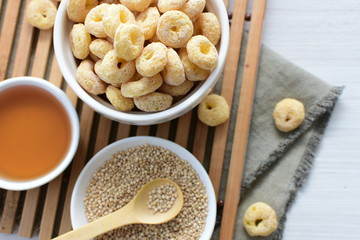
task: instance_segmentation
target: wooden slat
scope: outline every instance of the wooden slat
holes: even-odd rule
[[[90,135],[91,135],[91,127],[93,122],[94,112],[88,105],[84,104],[82,110],[80,120],[80,136],[79,147],[77,152],[73,160],[71,167],[70,180],[69,178],[68,186],[65,199],[64,207],[59,230],[59,235],[71,230],[70,209],[71,194],[77,178],[85,164],[86,160],[86,156],[88,151]]]
[[[254,2],[252,10],[252,18],[250,28],[245,61],[239,103],[231,157],[227,184],[220,235],[220,240],[224,240],[233,239],[233,235],[240,196],[240,192],[243,169],[246,154],[247,142],[249,134],[252,111],[253,102],[256,84],[256,79],[261,43],[262,29],[266,6],[266,0],[258,0]]]
[[[137,136],[148,136],[150,133],[150,128],[151,126],[149,125],[147,126],[138,126],[137,129]]]
[[[67,87],[65,91],[66,94],[72,103],[74,107],[75,106],[76,106],[78,101],[79,101],[78,97],[77,96],[73,90],[68,86]]]
[[[47,63],[48,58],[52,41],[52,31],[48,30],[48,31],[40,31],[38,42],[37,42],[33,65],[31,73],[32,76],[43,78],[45,74]],[[39,188],[27,191],[19,229],[19,236],[26,237],[31,237],[33,229],[37,207],[38,200],[40,191]]]
[[[12,77],[16,77],[26,75],[26,72],[29,61],[31,49],[31,46],[34,29],[28,22],[26,17],[23,17],[21,24],[21,28],[19,38],[18,45],[16,49],[16,53],[13,70],[12,73]],[[32,0],[27,0],[26,6],[30,1]]]
[[[203,164],[205,159],[206,147],[208,132],[208,126],[203,123],[199,120],[198,119],[196,125],[195,134],[193,148],[192,152],[195,157]]]
[[[171,121],[163,123],[157,125],[157,127],[156,136],[160,138],[168,139],[169,135],[170,125]]]
[[[18,235],[22,237],[29,238],[32,236],[33,229],[35,218],[36,213],[38,205],[38,201],[40,190],[40,188],[36,188],[34,189],[26,191],[26,195],[20,223],[19,231]]]
[[[97,135],[96,138],[94,150],[94,154],[95,154],[107,145],[108,145],[111,127],[112,121],[109,119],[103,116],[100,116],[100,118]]]
[[[235,85],[238,64],[243,33],[244,21],[247,5],[247,0],[237,0],[235,2],[231,28],[230,33],[230,37],[229,48],[225,65],[221,94],[224,97],[231,107]],[[228,121],[223,124],[216,127],[214,137],[213,147],[211,157],[209,171],[209,175],[212,181],[216,195],[217,197],[219,192],[224,158],[225,151],[228,134],[229,123]]]
[[[42,78],[44,78],[48,62],[48,58],[52,41],[52,30],[48,30],[46,31],[40,31],[39,37],[37,43],[36,50],[34,58],[34,61],[31,73],[31,76]]]
[[[129,136],[130,132],[131,125],[120,123],[119,123],[117,133],[117,135],[116,139],[119,140],[123,139]]]
[[[21,76],[26,74],[26,68],[30,54],[31,40],[33,32],[33,28],[28,24],[26,18],[23,18],[21,25],[22,26],[20,32],[19,38],[19,42],[17,48],[17,52],[15,57],[14,66],[12,73],[12,77]],[[12,233],[13,231],[18,203],[20,194],[16,192],[11,191],[7,191],[6,199],[4,205],[4,210],[0,224],[0,232],[7,233]],[[30,0],[26,1],[29,2]]]
[[[182,147],[187,148],[187,144],[188,140],[190,125],[191,123],[192,111],[189,111],[189,112],[182,116],[178,118],[178,123],[176,135],[175,142],[182,146]]]
[[[13,228],[15,220],[17,207],[18,207],[18,203],[20,195],[20,191],[7,191],[6,196],[4,207],[1,219],[0,226],[0,232],[9,234],[13,232]]]
[[[0,81],[4,80],[6,74],[6,70],[8,66],[13,41],[13,39],[16,27],[17,20],[21,4],[21,0],[12,0],[7,2],[7,3],[4,20],[2,30],[0,37],[0,44],[1,48],[0,55]]]
[[[60,174],[60,175],[48,184],[48,187],[45,200],[44,207],[44,208],[41,219],[39,235],[38,239],[41,240],[47,240],[52,238],[52,235],[54,227],[55,218],[59,200],[63,174]]]
[[[55,85],[56,86],[60,88],[63,82],[63,78],[58,64],[57,61],[56,56],[54,55],[52,60],[52,64],[49,77],[49,81]]]

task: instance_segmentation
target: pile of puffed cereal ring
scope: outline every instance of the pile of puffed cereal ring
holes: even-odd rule
[[[209,12],[204,12],[206,0],[67,0],[67,14],[69,19],[75,22],[69,36],[71,49],[74,56],[81,61],[77,70],[77,81],[89,94],[106,96],[109,102],[117,109],[121,111],[132,111],[135,107],[139,110],[147,112],[154,112],[166,110],[176,101],[186,94],[200,81],[206,80],[217,64],[218,58],[218,53],[215,46],[219,41],[221,34],[220,24],[216,16]]]

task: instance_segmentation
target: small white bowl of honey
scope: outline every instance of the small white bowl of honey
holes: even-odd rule
[[[17,191],[31,189],[47,183],[62,173],[72,160],[77,150],[79,139],[79,120],[76,112],[71,102],[63,91],[51,83],[45,80],[33,77],[17,77],[0,82],[0,188]]]

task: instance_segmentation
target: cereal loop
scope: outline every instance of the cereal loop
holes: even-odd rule
[[[144,44],[145,39],[144,38],[143,30],[138,25],[134,24],[122,24],[117,28],[114,40],[114,44],[115,52],[117,56],[124,59],[128,61],[135,59],[142,52]]]
[[[163,14],[159,19],[157,27],[157,31],[156,33],[161,42],[168,46],[175,48],[179,48],[185,45],[190,38],[193,34],[193,24],[187,15],[182,12],[174,10],[170,10]]]
[[[129,10],[134,11],[141,12],[148,8],[152,1],[153,0],[120,0],[121,4],[122,4],[128,8]]]
[[[122,95],[120,89],[117,88],[111,85],[109,85],[106,89],[106,96],[112,105],[117,109],[121,111],[126,111],[124,112],[130,111],[135,107],[134,102],[132,98],[127,98]]]
[[[184,67],[186,78],[191,81],[201,81],[205,80],[209,76],[210,72],[209,70],[202,69],[200,68],[189,60],[189,59],[186,48],[182,48],[181,50],[180,48],[179,55],[181,60]]]
[[[199,120],[209,126],[216,126],[226,122],[230,115],[230,108],[224,97],[221,96],[216,94],[210,94],[199,104],[198,111],[198,116]]]
[[[173,98],[168,94],[156,92],[154,92],[140,97],[134,98],[134,102],[137,108],[143,111],[148,112],[155,112],[162,111],[167,109],[171,106]]]
[[[158,0],[158,4],[157,5],[160,12],[164,13],[171,10],[177,10],[179,9],[185,4],[186,0],[170,0],[172,1],[166,0]]]
[[[132,12],[127,8],[123,5],[119,4],[111,4],[107,9],[105,13],[104,14],[102,22],[103,24],[105,33],[110,37],[114,39],[116,31],[117,27],[121,24],[130,23],[135,23],[135,18]]]
[[[216,49],[214,45],[205,37],[201,35],[197,35],[197,36],[192,37],[188,42],[186,47],[189,59],[200,68],[208,70],[213,70],[216,66],[218,58],[218,54]]]
[[[107,53],[99,66],[95,65],[95,71],[102,80],[116,87],[120,87],[121,84],[130,80],[133,76],[135,72],[135,66],[134,61],[127,61],[116,56],[115,52],[116,51],[112,50]]]
[[[101,59],[103,59],[106,54],[111,50],[113,49],[113,44],[103,39],[96,39],[92,41],[89,47],[91,53],[95,55],[97,57]]]
[[[104,3],[111,4],[119,4],[120,3],[119,0],[100,0],[99,3],[100,4]]]
[[[160,17],[160,14],[156,7],[150,7],[138,15],[136,19],[137,24],[143,29],[145,40],[151,39],[151,38],[155,36],[156,33],[157,23]]]
[[[80,63],[80,64],[77,69],[76,75],[78,83],[83,87],[86,91],[95,95],[103,94],[106,90],[107,84],[100,79],[94,72],[94,63],[89,60],[85,60]]]
[[[89,54],[90,53],[89,46],[91,42],[91,38],[90,34],[86,31],[84,24],[78,23],[80,24],[74,24],[70,33],[70,46],[73,54],[76,58],[81,59],[85,59]]]
[[[185,82],[178,86],[174,86],[167,84],[164,82],[160,87],[158,90],[159,92],[166,93],[172,96],[181,96],[187,94],[191,89],[194,86],[194,82],[192,81],[186,80]]]
[[[285,132],[289,132],[295,129],[299,126],[300,126],[303,121],[305,117],[305,109],[303,103],[295,99],[291,98],[285,98],[276,104],[273,114],[273,116],[275,123],[276,127],[281,131]]]
[[[91,9],[98,5],[98,1],[96,0],[68,0],[67,5],[67,14],[70,20],[74,21],[75,22],[84,22],[86,16]]]
[[[55,20],[57,9],[55,5],[49,0],[38,0],[34,1],[34,0],[29,3],[29,4],[26,12],[27,18],[30,24],[33,26],[43,30],[47,30],[53,27]]]
[[[194,17],[202,12],[203,12],[204,8],[205,8],[206,0],[188,0],[183,6],[180,10],[181,11],[185,13],[190,19],[194,18]]]
[[[155,43],[151,43],[145,47],[141,54],[136,60],[136,68],[140,75],[144,76],[145,77],[150,77],[155,75],[164,69],[164,68],[167,63],[167,49],[165,45],[161,43],[157,42],[153,42]]]
[[[220,24],[215,14],[209,12],[205,12],[200,14],[195,23],[194,26],[195,35],[201,34],[208,38],[213,45],[217,44],[220,38],[221,34]],[[199,29],[199,32],[195,31]]]
[[[179,56],[176,51],[171,48],[168,48],[167,53],[167,57],[168,61],[167,64],[162,72],[162,76],[163,76],[165,82],[170,85],[177,86],[181,85],[185,80],[185,73],[184,68]]]
[[[107,34],[105,33],[102,21],[104,14],[104,13],[109,6],[110,5],[105,3],[100,5],[99,5],[90,10],[85,19],[84,26],[85,24],[86,29],[88,32],[96,37],[101,38],[107,37]]]
[[[121,91],[123,96],[133,98],[142,96],[147,94],[153,92],[161,86],[163,82],[162,78],[160,74],[158,74],[152,77],[145,77],[137,81],[127,82],[122,84],[121,87]]]
[[[251,236],[260,236],[264,237],[268,236],[276,230],[278,225],[275,211],[270,206],[265,203],[261,202],[256,202],[248,207],[244,214],[243,221],[243,225],[247,232]]]

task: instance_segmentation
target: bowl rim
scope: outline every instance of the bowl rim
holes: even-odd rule
[[[206,171],[199,161],[187,150],[181,146],[171,141],[157,137],[147,136],[134,136],[119,140],[105,147],[93,156],[82,170],[76,181],[72,194],[70,206],[70,213],[72,226],[74,229],[78,228],[87,222],[87,219],[85,213],[83,199],[85,197],[85,193],[89,183],[96,171],[117,152],[145,144],[160,146],[173,152],[191,165],[198,174],[201,180],[205,186],[208,198],[208,215],[206,219],[206,224],[203,232],[199,240],[209,240],[211,237],[215,226],[216,218],[216,211],[217,209],[215,192],[211,181]],[[81,213],[79,213],[79,209],[81,209]]]
[[[37,178],[28,180],[19,180],[19,181],[8,179],[0,178],[0,187],[8,190],[19,191],[32,189],[48,183],[59,175],[65,170],[72,160],[77,150],[78,145],[80,136],[80,132],[79,121],[78,116],[74,107],[70,100],[64,92],[49,81],[40,78],[27,76],[22,76],[8,79],[0,82],[0,92],[6,89],[18,86],[34,86],[42,89],[46,91],[56,98],[58,102],[62,105],[69,119],[71,128],[71,140],[69,144],[69,148],[67,152],[61,162],[52,170],[46,174]]]
[[[66,6],[68,0],[62,0],[59,6],[54,27],[54,36],[53,40],[55,53],[61,71],[66,81],[74,91],[79,98],[86,103],[97,112],[111,119],[116,121],[134,125],[149,125],[156,124],[168,121],[180,116],[189,111],[201,102],[204,97],[208,95],[220,77],[225,64],[229,43],[229,24],[228,17],[224,3],[220,0],[212,0],[211,3],[218,13],[218,17],[221,27],[220,51],[219,52],[218,63],[216,67],[210,75],[194,93],[187,97],[179,104],[175,105],[168,109],[163,111],[152,113],[128,113],[119,111],[104,105],[95,99],[80,86],[76,80],[76,78],[71,72],[70,64],[66,59],[65,44],[61,35],[64,25],[67,21]]]

